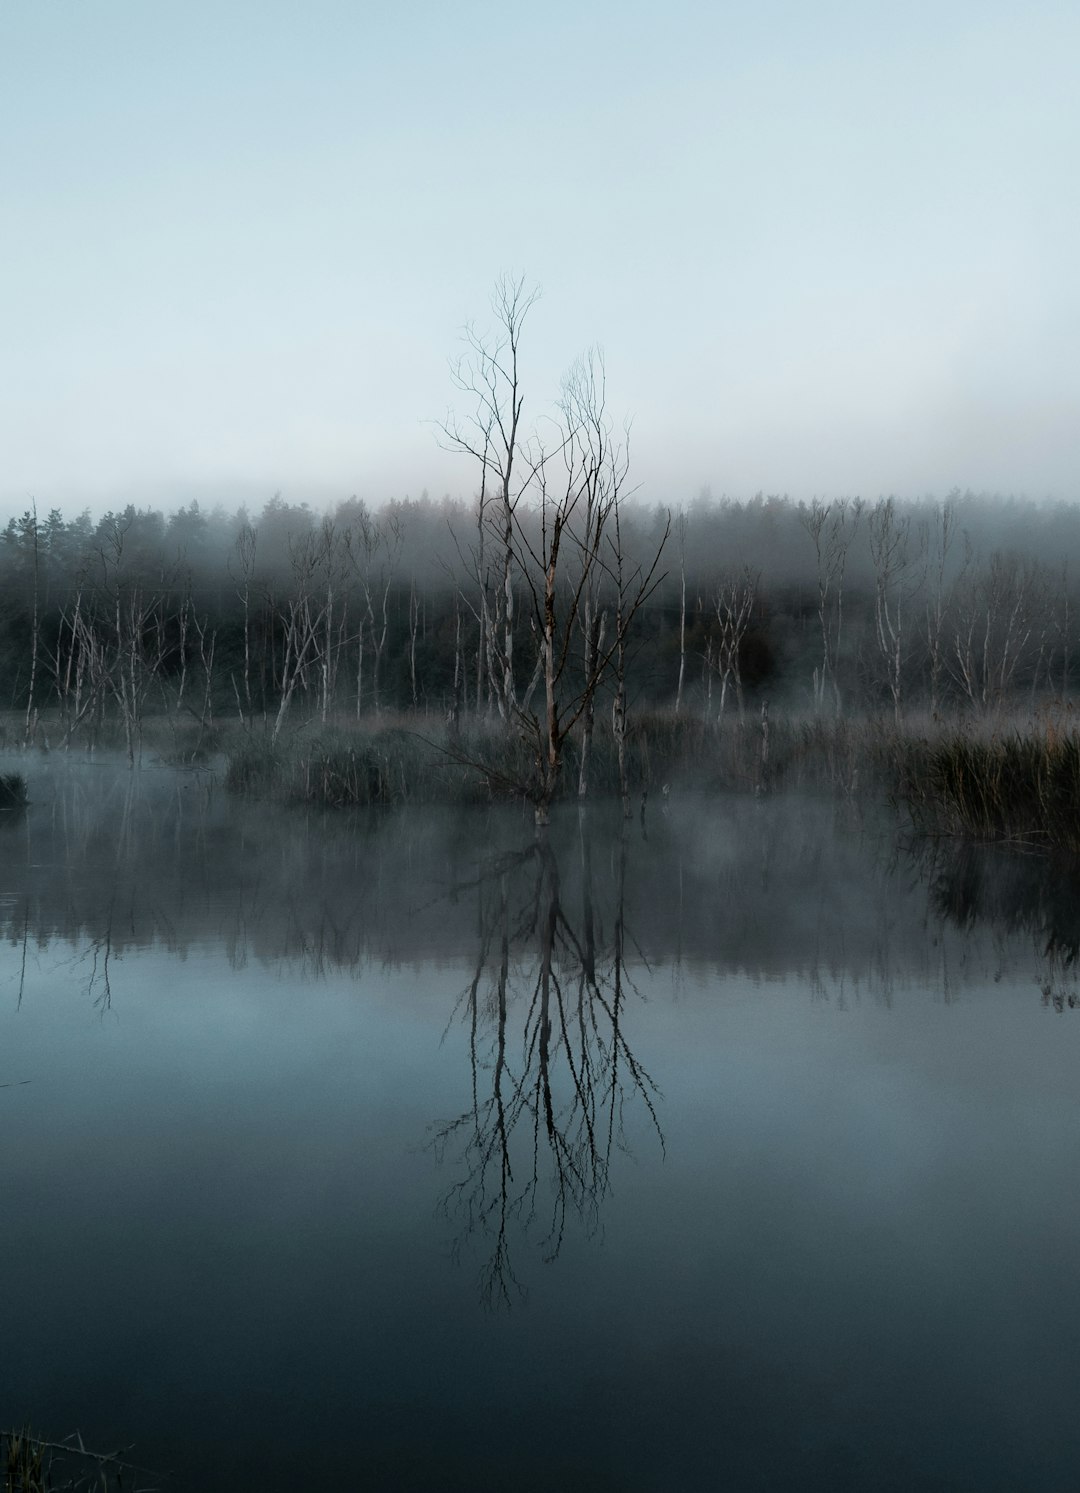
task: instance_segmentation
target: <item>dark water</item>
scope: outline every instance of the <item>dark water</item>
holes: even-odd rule
[[[0,1249],[4,1286],[0,1416],[106,1447],[134,1444],[136,1461],[174,1470],[176,1489],[818,1489],[1065,1490],[1080,1486],[1080,1425],[1074,1407],[1080,1347],[1080,1014],[1076,1002],[1077,889],[1062,868],[986,854],[905,850],[891,823],[803,800],[678,802],[627,829],[603,812],[564,814],[543,846],[515,811],[326,820],[230,804],[209,778],[58,768],[33,772],[31,813],[0,830]]]

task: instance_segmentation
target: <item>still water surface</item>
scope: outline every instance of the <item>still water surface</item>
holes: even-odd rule
[[[562,815],[543,846],[514,810],[326,819],[230,803],[210,777],[48,765],[31,773],[32,810],[0,831],[0,1257],[5,1285],[0,1419],[128,1446],[182,1489],[817,1489],[1066,1490],[1080,1485],[1076,1371],[1080,1358],[1080,1010],[1076,1010],[1077,890],[1062,871],[1007,857],[904,849],[893,822],[794,798],[679,803],[626,829],[606,812]]]

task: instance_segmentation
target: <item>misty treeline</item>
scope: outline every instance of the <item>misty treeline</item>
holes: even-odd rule
[[[483,555],[478,503],[421,496],[372,509],[352,498],[325,515],[275,496],[256,514],[187,506],[170,515],[132,506],[99,519],[28,512],[8,524],[0,545],[0,690],[31,736],[47,713],[51,744],[94,741],[107,719],[119,720],[134,741],[147,712],[181,713],[209,726],[225,718],[277,732],[287,723],[416,711],[494,716],[544,690],[537,670],[543,641],[522,595],[528,588],[514,559],[507,588],[500,556]],[[673,514],[660,562],[626,637],[624,686],[631,705],[715,718],[767,695],[788,707],[824,712],[964,708],[982,712],[1030,698],[1068,695],[1076,683],[1080,507],[954,495],[942,501],[798,504],[781,497],[695,502]],[[604,567],[565,642],[567,673],[580,688],[594,658],[617,634],[617,578]],[[668,511],[626,504],[619,515],[625,573],[647,577],[669,526]],[[616,686],[612,675],[593,699],[610,709]],[[579,565],[558,579],[569,593],[580,581]],[[539,553],[545,537],[526,532]]]
[[[587,794],[598,732],[628,815],[633,735],[645,709],[714,726],[761,696],[825,717],[957,708],[985,715],[1017,701],[1070,692],[1075,607],[1070,556],[1080,539],[1080,509],[978,501],[967,494],[903,505],[894,499],[794,503],[782,497],[650,509],[632,500],[629,426],[618,427],[609,410],[603,355],[594,350],[570,366],[554,405],[526,415],[521,340],[537,292],[505,277],[494,288],[491,331],[468,326],[451,376],[458,404],[437,428],[442,444],[462,458],[470,500],[396,500],[376,509],[353,497],[323,514],[275,495],[257,514],[187,506],[170,515],[132,505],[94,521],[30,509],[7,526],[0,549],[0,695],[21,718],[23,740],[96,744],[119,727],[133,763],[149,716],[196,725],[198,751],[227,720],[275,745],[288,727],[441,717],[448,756],[480,770],[490,784],[531,797],[541,823],[572,758],[578,796]],[[483,721],[518,753],[483,757],[464,728]]]

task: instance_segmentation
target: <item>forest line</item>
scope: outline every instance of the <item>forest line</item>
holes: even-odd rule
[[[54,716],[66,740],[88,739],[105,714],[185,710],[274,726],[285,702],[300,718],[365,717],[390,710],[487,713],[497,708],[492,681],[480,651],[479,584],[461,562],[477,519],[461,501],[405,500],[372,512],[353,499],[324,516],[275,496],[257,516],[188,506],[171,515],[132,506],[98,520],[26,513],[0,535],[0,697],[9,711]],[[1068,695],[1074,686],[1080,507],[956,497],[941,501],[797,504],[783,498],[698,503],[674,515],[655,589],[640,610],[630,673],[636,703],[715,715],[764,693],[806,710],[953,708],[990,710],[1034,694]],[[667,514],[631,507],[622,518],[624,549],[639,568],[663,536]],[[514,670],[523,690],[535,665],[535,645],[524,629]],[[600,585],[599,606],[613,606],[612,587]]]

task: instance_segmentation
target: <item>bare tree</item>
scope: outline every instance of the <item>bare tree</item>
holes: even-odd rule
[[[410,580],[409,601],[409,663],[412,705],[414,710],[419,706],[418,694],[416,660],[418,631],[420,627],[421,605],[414,578]]]
[[[686,557],[687,515],[681,510],[675,521],[678,538],[680,577],[679,659],[679,665],[675,706],[676,717],[680,714],[682,699],[685,669],[686,645]]]
[[[1062,561],[1058,592],[1058,604],[1055,608],[1055,625],[1057,637],[1061,652],[1061,703],[1067,703],[1069,692],[1070,654],[1071,637],[1070,632],[1071,613],[1068,583],[1068,568],[1067,561]]]
[[[602,352],[596,351],[574,365],[564,382],[561,406],[570,445],[580,445],[580,476],[579,519],[576,529],[577,564],[582,574],[578,618],[583,646],[582,677],[586,682],[594,678],[604,642],[607,614],[601,598],[606,574],[599,552],[609,518],[617,515],[620,493],[627,469],[627,450],[615,448],[606,412],[606,374]],[[586,798],[595,719],[595,690],[588,690],[582,711],[578,787],[578,798]]]
[[[723,578],[718,584],[714,596],[714,606],[718,627],[716,642],[716,665],[720,678],[720,702],[718,716],[723,719],[729,683],[735,687],[739,717],[743,714],[743,694],[741,672],[741,651],[744,637],[753,614],[759,580],[758,574],[745,567],[740,574]]]
[[[317,587],[320,558],[316,536],[308,533],[290,541],[290,557],[292,572],[292,592],[277,609],[284,637],[277,713],[271,739],[276,741],[282,729],[297,687],[307,688],[307,670],[320,659],[320,638],[326,605]]]
[[[640,566],[625,571],[618,514],[629,468],[629,431],[616,441],[607,415],[602,363],[597,354],[580,363],[571,378],[575,397],[564,402],[558,444],[562,472],[556,483],[553,463],[543,452],[533,465],[539,500],[539,536],[533,539],[524,524],[515,526],[514,542],[521,547],[520,564],[532,606],[532,628],[538,640],[540,671],[544,688],[543,715],[518,711],[534,746],[536,770],[532,791],[538,825],[547,824],[560,773],[566,742],[593,703],[616,658],[624,659],[627,637],[635,617],[656,584],[656,573],[670,524],[647,570]],[[602,645],[595,630],[596,650],[589,653],[589,667],[577,681],[567,672],[572,641],[586,615],[586,598],[601,569],[618,584],[615,634]]]
[[[869,517],[869,548],[875,575],[875,637],[893,707],[895,724],[901,724],[901,703],[905,657],[907,606],[921,586],[925,571],[923,550],[917,535],[913,535],[910,515],[898,515],[894,498],[879,499]]]
[[[936,508],[933,521],[933,539],[925,541],[932,584],[926,600],[926,630],[930,669],[930,711],[936,716],[940,707],[944,667],[944,625],[947,599],[946,582],[950,551],[955,535],[955,501],[952,494]]]
[[[628,438],[616,439],[607,410],[603,357],[595,351],[574,365],[564,382],[552,439],[523,428],[519,357],[522,324],[537,295],[518,280],[498,283],[493,303],[498,329],[493,339],[466,330],[467,356],[455,367],[455,384],[475,399],[475,412],[464,425],[451,415],[440,429],[450,448],[470,454],[480,463],[480,543],[475,554],[480,590],[481,654],[486,636],[491,692],[503,719],[520,731],[533,750],[534,773],[521,787],[533,799],[538,825],[547,824],[568,738],[580,725],[583,747],[578,792],[586,793],[596,694],[626,639],[626,632],[653,585],[659,550],[646,574],[639,568],[623,592],[615,638],[606,638],[602,589],[614,574],[605,545],[606,532],[624,489],[628,468]],[[536,663],[531,682],[519,700],[514,675],[514,581],[528,597]],[[498,585],[490,591],[483,568],[485,515],[493,507],[496,515],[489,533],[498,556]],[[570,666],[574,638],[583,641],[580,674]],[[538,712],[531,709],[532,692],[542,684],[544,704]],[[492,777],[482,762],[472,764]]]
[[[317,539],[316,554],[322,596],[321,617],[322,640],[320,650],[320,714],[323,725],[327,722],[335,693],[337,668],[344,629],[346,605],[342,600],[340,617],[335,610],[343,591],[348,562],[343,535],[334,522],[328,517],[323,520]],[[337,638],[334,631],[335,620],[338,625]]]
[[[979,569],[968,563],[952,595],[953,641],[950,668],[954,680],[968,704],[983,712],[999,707],[1020,678],[1047,603],[1048,590],[1044,568],[1028,560],[995,551],[986,567]]]
[[[250,524],[245,513],[235,542],[234,549],[239,576],[234,578],[237,586],[237,596],[241,603],[243,620],[243,700],[234,678],[233,682],[241,723],[250,726],[252,715],[251,669],[251,590],[254,579],[257,550],[257,530]],[[232,560],[228,567],[232,575]]]
[[[514,722],[517,699],[514,670],[515,574],[518,548],[515,538],[515,514],[519,501],[534,479],[535,459],[524,444],[521,423],[524,398],[520,380],[519,359],[523,325],[540,292],[522,279],[503,276],[497,283],[492,297],[495,331],[485,335],[469,323],[464,332],[466,350],[453,366],[453,383],[474,405],[464,419],[451,412],[440,427],[447,448],[471,456],[480,466],[478,525],[481,535],[478,558],[481,599],[481,653],[488,649],[498,711],[508,726]],[[489,528],[496,546],[498,581],[492,598],[493,614],[489,615],[484,534]]]
[[[357,640],[358,652],[356,691],[357,717],[361,712],[364,642],[365,629],[370,633],[373,653],[372,684],[373,709],[377,716],[380,711],[380,670],[389,631],[390,594],[404,538],[401,520],[392,512],[380,525],[363,510],[355,527],[345,533],[345,554],[360,584],[363,600]]]
[[[37,676],[40,638],[39,565],[39,528],[35,501],[30,512],[20,523],[24,533],[30,535],[32,550],[32,620],[30,676],[24,728],[24,742],[28,745],[36,729],[37,715],[35,704],[35,688]]]
[[[822,660],[820,668],[814,670],[814,696],[816,708],[822,710],[827,693],[831,686],[836,714],[840,715],[842,702],[838,671],[842,635],[844,582],[848,552],[856,531],[862,507],[861,501],[840,500],[829,504],[814,500],[809,509],[802,512],[802,522],[814,546],[817,572],[819,622],[822,642]]]

